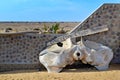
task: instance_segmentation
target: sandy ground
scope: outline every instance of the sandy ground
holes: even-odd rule
[[[110,67],[110,69],[106,71],[97,71],[96,69],[90,68],[74,69],[65,69],[60,73],[47,73],[47,71],[43,71],[31,70],[27,71],[29,70],[16,71],[2,72],[0,74],[0,80],[120,80],[120,64],[112,64]]]

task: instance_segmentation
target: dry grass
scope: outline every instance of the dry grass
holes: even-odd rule
[[[62,71],[64,72],[58,73],[47,73],[47,71],[42,71],[32,70],[28,71],[24,70],[20,71],[16,71],[4,72],[0,73],[0,80],[120,80],[120,64],[112,64],[110,67],[110,69],[106,71],[98,71],[94,69],[89,68],[79,69],[66,69]]]

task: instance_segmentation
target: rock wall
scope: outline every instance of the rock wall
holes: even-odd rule
[[[103,4],[102,6],[91,15],[83,22],[73,30],[70,32],[75,32],[89,28],[100,26],[105,25],[107,25],[109,29],[109,31],[105,32],[92,35],[88,36],[85,36],[84,39],[87,40],[85,39],[91,40],[96,42],[101,43],[107,46],[108,46],[113,49],[114,55],[114,59],[111,61],[114,63],[120,63],[120,4]],[[81,40],[79,39],[81,38],[77,38],[77,41]]]
[[[10,70],[21,69],[31,69],[40,68],[42,67],[39,62],[39,55],[40,51],[44,49],[46,47],[46,43],[51,40],[58,36],[59,36],[61,35],[50,34],[46,34],[30,33],[26,33],[22,34],[6,34],[0,35],[0,71]]]

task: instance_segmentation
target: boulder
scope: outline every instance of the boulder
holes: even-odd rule
[[[64,42],[60,42],[51,46],[50,46],[44,50],[39,54],[39,59],[41,63],[42,64],[43,64],[45,68],[46,68],[48,72],[60,72],[66,65],[71,64],[75,61],[74,60],[72,56],[72,51],[73,53],[74,48],[72,48],[72,44],[73,45],[70,38],[65,41]]]
[[[110,50],[110,48],[99,43],[94,42],[92,41],[88,41],[88,40],[84,42],[84,46],[87,47],[81,50],[81,52],[82,50],[84,55],[82,59],[81,58],[82,62],[86,64],[87,63],[94,66],[95,67],[97,68],[95,69],[102,70],[107,70],[109,67],[109,65],[113,57],[113,52],[111,48]]]

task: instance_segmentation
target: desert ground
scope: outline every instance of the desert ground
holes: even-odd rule
[[[113,64],[111,65],[110,66],[109,70],[105,71],[99,71],[93,68],[88,68],[72,69],[65,69],[60,73],[47,73],[46,69],[45,71],[31,70],[26,70],[14,71],[4,72],[0,72],[0,80],[120,80],[120,64]]]
[[[0,22],[0,34],[2,32],[3,33],[6,28],[12,28],[12,31],[15,32],[28,31],[34,30],[36,28],[43,30],[45,30],[43,28],[45,23],[46,26],[50,26],[49,27],[57,23],[61,24],[60,25],[59,27],[61,28],[59,29],[64,28],[65,31],[70,31],[71,30],[81,22]]]

